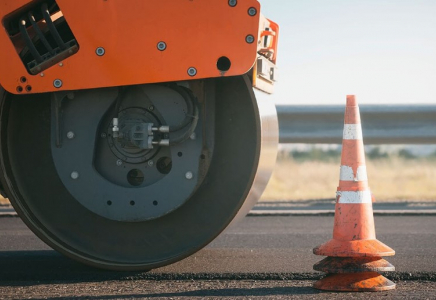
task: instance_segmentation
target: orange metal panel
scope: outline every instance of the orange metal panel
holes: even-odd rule
[[[0,83],[8,92],[17,93],[17,87],[31,86],[31,93],[65,90],[72,90],[135,84],[184,80],[245,74],[253,65],[256,58],[259,36],[259,26],[260,4],[255,0],[239,0],[235,7],[230,6],[227,0],[162,0],[158,1],[144,0],[73,0],[56,0],[80,47],[78,52],[39,74],[33,75],[28,73],[17,52],[6,30],[0,30]],[[1,19],[32,1],[26,0],[2,0],[0,6],[0,15]],[[217,60],[224,55],[231,61],[231,68],[225,72],[218,71]],[[164,51],[157,50],[157,44],[163,40],[167,46]],[[96,55],[96,50],[100,46],[106,50],[103,56]],[[56,79],[62,80],[62,88],[55,88],[53,84]],[[188,70],[193,66],[197,71],[195,76],[188,75]],[[247,34],[255,38],[253,43],[246,43]],[[253,6],[258,12],[252,17],[248,12]],[[23,76],[27,77],[24,85],[20,80]],[[24,89],[21,93],[30,93]]]

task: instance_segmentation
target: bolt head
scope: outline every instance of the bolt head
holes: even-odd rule
[[[59,88],[62,87],[63,84],[61,80],[59,79],[55,79],[53,83],[53,84],[55,88]]]
[[[154,163],[151,159],[150,161],[149,159],[148,164],[150,167],[154,165]]]
[[[62,62],[58,64],[60,65],[58,66],[63,67],[63,63]]]
[[[67,133],[67,138],[69,139],[73,139],[75,136],[74,132],[70,131]]]
[[[229,0],[228,2],[229,6],[234,7],[237,5],[237,0]]]
[[[116,162],[117,167],[118,166],[121,166],[122,164],[122,162],[119,158]]]
[[[195,132],[191,134],[190,138],[191,140],[195,140],[196,138],[196,133]]]
[[[79,178],[79,173],[77,171],[73,171],[70,176],[71,176],[72,179],[75,180]]]
[[[163,51],[165,50],[167,46],[165,42],[159,42],[157,45],[158,50]]]
[[[186,173],[185,176],[186,179],[191,180],[193,177],[193,173],[189,171],[189,172]]]
[[[246,42],[250,44],[252,44],[254,41],[254,36],[252,35],[247,35],[246,38]]]
[[[188,70],[188,75],[191,76],[191,77],[196,75],[197,74],[197,70],[193,67],[190,67]]]
[[[40,73],[40,76],[43,77],[44,77],[44,73]]]
[[[96,54],[99,56],[103,56],[105,53],[105,49],[102,47],[98,47],[96,50]]]
[[[152,104],[151,107],[150,105],[148,109],[151,111],[155,110],[154,109],[154,107]]]
[[[257,13],[257,9],[253,7],[250,7],[248,10],[248,14],[251,16],[255,16]]]

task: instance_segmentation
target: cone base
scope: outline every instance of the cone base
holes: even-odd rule
[[[321,271],[327,273],[347,273],[370,272],[380,272],[395,271],[395,267],[387,261],[380,257],[327,257],[322,260],[314,265],[313,268],[314,270]]]
[[[383,276],[375,272],[367,272],[363,273],[339,274],[331,274],[324,278],[314,283],[313,287],[317,289],[331,291],[352,291],[371,292],[391,290],[396,288],[395,282],[394,283]]]
[[[375,239],[371,240],[364,240],[342,241],[333,239],[328,242],[321,245],[313,249],[313,253],[317,255],[325,256],[342,257],[370,257],[391,256],[395,255],[395,251],[383,243]]]

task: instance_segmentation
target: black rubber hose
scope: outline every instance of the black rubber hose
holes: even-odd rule
[[[49,29],[50,33],[53,37],[60,48],[62,50],[66,50],[67,48],[66,44],[65,44],[56,28],[51,19],[50,13],[49,11],[46,3],[44,3],[41,8],[41,10],[43,17],[44,18]]]
[[[37,63],[41,63],[43,61],[42,57],[39,53],[32,41],[27,31],[26,26],[26,20],[23,18],[22,17],[19,21],[19,29],[23,39],[24,39],[25,43],[29,50],[32,56],[33,56]]]
[[[33,27],[39,38],[49,53],[53,56],[55,55],[55,52],[48,42],[38,25],[35,20],[35,18],[32,12],[28,12],[28,17]]]
[[[119,113],[121,104],[126,92],[127,88],[125,87],[119,87],[118,92],[118,93],[114,102],[115,102],[114,110],[113,114],[113,118],[117,118]]]
[[[197,106],[198,105],[194,105],[194,113],[191,117],[191,123],[188,129],[184,133],[177,137],[173,139],[170,136],[170,146],[179,144],[187,140],[194,132],[198,123],[199,115],[199,110]]]
[[[187,111],[186,115],[184,119],[180,124],[176,125],[170,125],[170,129],[169,127],[170,132],[175,132],[180,130],[191,124],[193,115],[194,113],[194,105],[193,100],[194,96],[189,93],[191,92],[186,89],[186,88],[175,85],[171,86],[171,88],[178,92],[183,98],[185,102],[187,107]]]

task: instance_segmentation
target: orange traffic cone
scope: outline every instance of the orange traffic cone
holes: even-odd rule
[[[343,137],[339,186],[337,190],[333,235],[333,239],[313,249],[314,254],[329,257],[314,265],[314,269],[328,273],[328,276],[318,281],[313,286],[318,289],[337,291],[381,291],[395,289],[395,284],[376,272],[385,271],[393,271],[395,268],[380,256],[391,256],[395,254],[394,250],[376,239],[372,205],[372,196],[368,185],[359,109],[354,96],[347,96]]]

